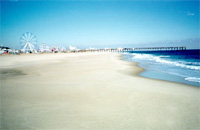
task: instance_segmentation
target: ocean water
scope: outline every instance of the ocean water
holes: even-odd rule
[[[136,51],[128,53],[124,53],[124,57],[126,57],[126,61],[127,60],[140,63],[138,65],[146,70],[140,74],[141,76],[156,79],[158,79],[170,81],[196,86],[200,86],[200,52],[199,48],[194,50],[178,51],[147,51],[149,52],[141,51]]]

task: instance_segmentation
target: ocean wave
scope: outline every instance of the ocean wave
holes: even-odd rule
[[[131,53],[125,52],[124,52],[121,54],[128,55]]]
[[[161,56],[163,55],[159,56],[160,57],[171,57],[169,56]]]
[[[198,62],[194,62],[178,61],[172,61],[164,59],[161,58],[164,56],[155,56],[148,54],[132,54],[133,57],[131,58],[133,59],[146,60],[156,62],[162,64],[174,65],[175,66],[185,68],[196,70],[200,70],[200,64]]]
[[[200,78],[194,77],[188,77],[184,79],[188,81],[200,83]]]

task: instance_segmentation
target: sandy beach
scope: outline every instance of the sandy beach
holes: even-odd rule
[[[123,61],[120,54],[110,53],[83,53],[75,54],[60,53],[56,54],[38,54],[18,55],[0,56],[0,62],[1,108],[1,129],[67,129],[71,130],[82,129],[89,129],[93,130],[98,129],[115,130],[119,129],[130,130],[136,129],[137,130],[149,129],[154,130],[182,130],[186,129],[195,130],[200,129],[200,109],[199,105],[200,101],[200,92],[198,87],[170,82],[145,78],[137,76],[143,69],[139,68],[136,63]]]

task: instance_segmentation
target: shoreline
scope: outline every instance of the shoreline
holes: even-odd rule
[[[137,62],[133,62],[136,63],[137,67],[141,68],[142,70],[138,72],[137,76],[139,76],[139,77],[153,80],[158,81],[167,82],[168,84],[168,82],[176,84],[183,85],[191,87],[197,87],[198,89],[199,86],[192,85],[188,84],[180,83],[181,82],[170,81],[162,79],[154,78],[141,76],[140,73],[147,71],[146,69],[141,67],[137,64],[140,64]]]
[[[125,54],[124,57],[125,61],[136,62],[139,64],[137,66],[144,69],[144,71],[139,74],[139,76],[151,79],[157,80],[170,82],[182,84],[187,85],[198,87],[199,87],[199,85],[198,81],[194,81],[186,80],[186,78],[196,78],[198,79],[196,74],[192,75],[187,75],[185,76],[181,73],[183,72],[179,72],[180,70],[179,71],[176,67],[177,70],[174,70],[175,74],[173,74],[173,71],[166,71],[163,68],[162,70],[162,65],[153,65],[153,63],[147,64],[148,61],[134,61],[130,59],[130,57]],[[166,64],[165,69],[168,69],[167,66]],[[170,66],[169,65],[169,70],[170,70]]]
[[[168,83],[169,82],[181,85],[184,85],[192,87],[200,87],[198,86],[188,84],[180,83],[181,82],[170,81],[162,79],[153,78],[149,77],[145,77],[140,75],[141,73],[147,71],[146,69],[139,66],[139,62],[125,60],[123,60],[128,58],[124,57],[123,58],[123,54],[121,54],[121,59],[120,60],[127,62],[128,62],[134,66],[137,66],[138,68],[138,73],[137,71],[134,75],[133,73],[134,76],[138,76],[142,78],[149,79],[157,81],[167,82]]]
[[[5,77],[1,79],[1,127],[5,129],[79,129],[167,129],[196,129],[200,128],[199,119],[199,88],[193,86],[170,82],[146,78],[137,74],[144,70],[135,63],[122,60],[121,54],[107,53],[82,53],[78,54],[65,54],[14,56],[9,56],[5,58],[0,57],[3,62],[0,67],[5,69],[7,72],[2,73],[2,68],[0,75]]]
[[[137,66],[138,68],[137,67],[137,72],[134,71],[133,77],[134,76],[136,76],[147,79],[156,80],[164,82],[169,82],[181,85],[184,85],[194,87],[198,87],[198,86],[187,84],[182,83],[173,81],[170,81],[162,79],[157,79],[149,77],[145,77],[140,75],[141,73],[147,71],[146,69],[139,66],[139,62],[131,61],[130,61],[123,60],[127,58],[122,56],[124,55],[119,53],[114,53],[114,54],[120,54],[119,55],[120,58],[119,59],[124,62],[126,62],[132,64],[132,66],[135,66],[133,67]],[[93,53],[89,52],[85,52],[87,53],[48,53],[34,54],[30,54],[14,55],[2,55],[3,57],[18,56],[37,56],[44,55],[42,56],[49,55],[55,55],[54,57],[54,59],[56,55],[62,55],[62,54],[70,56],[86,55],[90,54],[88,55],[96,55],[101,54],[99,55],[106,54],[113,54],[109,52],[102,52],[104,53],[100,52],[100,53],[98,52]],[[6,69],[5,65],[3,66],[0,65],[1,69],[5,67]],[[8,68],[11,67],[12,69],[12,66],[9,66]],[[18,66],[16,65],[15,65],[13,66]],[[45,60],[44,58],[43,60]]]
[[[146,69],[139,66],[139,62],[131,61],[130,61],[123,60],[127,58],[122,56],[124,55],[122,54],[116,53],[114,54],[119,54],[119,57],[121,58],[118,58],[124,62],[126,62],[132,64],[132,66],[137,66],[138,68],[137,67],[137,72],[134,72],[133,76],[137,76],[143,78],[154,80],[156,81],[169,82],[181,85],[184,85],[194,87],[198,87],[198,86],[187,84],[182,83],[173,81],[169,81],[167,80],[154,78],[141,76],[140,74],[143,72],[147,71]],[[54,58],[57,55],[62,55],[62,54],[70,56],[73,55],[89,55],[87,54],[91,55],[106,54],[113,54],[109,52],[100,53],[96,52],[98,53],[93,53],[87,52],[89,53],[54,53],[56,54],[52,53],[47,53],[35,54],[31,54],[15,55],[2,55],[3,57],[18,56],[35,56],[44,55],[42,56],[49,55],[55,55]],[[6,65],[2,66],[0,64],[1,69],[5,67],[6,68],[8,68],[4,66]],[[13,67],[11,66],[10,66],[11,68]],[[16,66],[18,65],[13,65]]]

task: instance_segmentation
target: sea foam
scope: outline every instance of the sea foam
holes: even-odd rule
[[[161,58],[166,57],[171,57],[169,56],[161,56],[163,55],[159,56],[154,56],[150,54],[131,54],[133,55],[132,59],[135,59],[144,60],[156,62],[161,64],[165,64],[172,65],[185,68],[197,70],[200,70],[200,63],[198,62],[187,62],[183,61],[185,62],[181,61],[172,61],[164,59]]]
[[[194,77],[188,77],[186,78],[185,79],[185,80],[195,82],[200,83],[200,78]]]
[[[200,50],[187,50],[185,51],[162,51],[142,52],[133,52],[124,54],[125,57],[127,57],[127,60],[138,62],[140,67],[144,68],[146,71],[141,74],[142,76],[146,77],[159,79],[177,82],[198,86],[200,86],[200,54]]]

